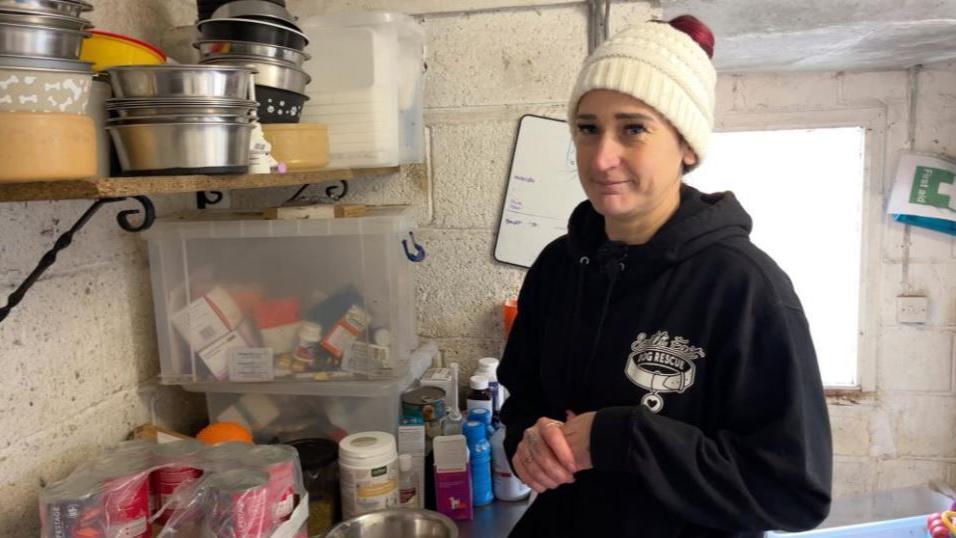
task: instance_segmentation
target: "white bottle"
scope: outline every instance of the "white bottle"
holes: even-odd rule
[[[483,408],[488,410],[488,412],[493,414],[493,404],[492,395],[488,378],[482,375],[473,375],[470,379],[470,391],[467,400],[467,411],[478,408]]]
[[[516,501],[526,498],[530,492],[530,488],[514,475],[508,462],[504,445],[505,427],[501,426],[491,437],[493,476],[493,489],[495,498],[504,501]]]
[[[446,395],[446,407],[447,411],[443,427],[443,435],[453,435],[462,434],[462,429],[464,418],[461,413],[458,405],[459,377],[459,364],[456,362],[450,364],[451,376],[451,392]]]
[[[399,458],[400,481],[399,492],[399,504],[401,508],[405,508],[418,509],[422,508],[420,501],[421,497],[418,491],[419,483],[417,474],[414,469],[412,458],[411,454],[401,454]]]
[[[498,381],[497,374],[497,369],[499,365],[499,360],[492,357],[485,357],[478,360],[478,368],[475,372],[475,375],[482,375],[489,379],[489,387],[492,393],[492,397],[493,407],[492,411],[494,424],[498,424],[499,420],[499,414],[505,397],[504,392]]]

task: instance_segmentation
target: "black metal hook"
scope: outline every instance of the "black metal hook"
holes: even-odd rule
[[[426,253],[424,247],[416,242],[413,231],[409,231],[410,240],[416,251],[415,255],[409,251],[408,240],[404,239],[402,241],[403,248],[408,259],[413,262],[422,262],[426,257]]]
[[[151,227],[155,219],[155,208],[151,200],[145,196],[134,196],[133,198],[139,202],[143,207],[143,218],[141,223],[137,225],[130,224],[129,215],[139,214],[140,210],[136,209],[120,211],[116,216],[118,224],[123,230],[133,233],[143,231]]]
[[[28,291],[49,267],[55,263],[58,253],[71,245],[74,236],[93,216],[104,204],[124,201],[127,198],[103,198],[95,201],[68,230],[59,236],[51,249],[44,253],[37,265],[27,277],[8,297],[7,304],[0,308],[0,322],[7,318],[12,309],[20,303]],[[128,216],[139,212],[139,210],[123,210],[117,214],[117,222],[122,229],[131,232],[136,232],[145,230],[151,226],[155,219],[155,209],[150,199],[145,196],[133,196],[143,207],[144,214],[143,222],[138,225],[132,225],[129,221]]]
[[[331,185],[325,189],[326,196],[335,202],[342,200],[349,192],[349,187],[348,182],[344,180],[340,180],[338,184]],[[341,194],[336,194],[335,191],[340,188],[342,190]]]

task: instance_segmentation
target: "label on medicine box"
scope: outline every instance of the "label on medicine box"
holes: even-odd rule
[[[235,382],[268,382],[274,380],[273,352],[271,348],[236,348],[230,350],[231,356],[229,362],[229,380]]]
[[[239,348],[246,348],[248,344],[244,340],[237,331],[232,331],[222,338],[218,340],[198,353],[207,368],[217,380],[224,380],[228,377],[229,371],[229,365],[231,354],[231,350]]]
[[[360,342],[354,342],[349,349],[343,358],[342,369],[347,371],[360,373],[375,374],[383,372],[390,372],[392,368],[388,347]]]

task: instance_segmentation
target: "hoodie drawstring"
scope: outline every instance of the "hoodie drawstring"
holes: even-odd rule
[[[625,265],[622,260],[626,257],[626,252],[618,259],[611,259],[605,264],[604,269],[609,278],[609,283],[604,298],[595,336],[592,347],[585,365],[585,369],[583,379],[585,387],[589,387],[589,383],[592,367],[601,339],[610,301],[614,287],[619,276],[625,269]]]

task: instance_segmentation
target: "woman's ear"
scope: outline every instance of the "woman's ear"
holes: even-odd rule
[[[682,163],[685,168],[695,167],[698,163],[698,158],[695,151],[684,141],[682,141]]]

